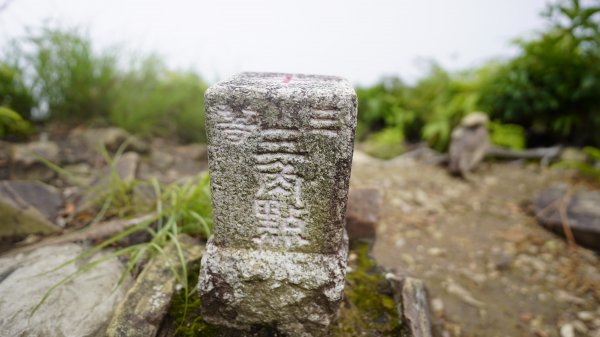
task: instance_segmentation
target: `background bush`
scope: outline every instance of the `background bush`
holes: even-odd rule
[[[25,83],[22,70],[16,64],[12,65],[0,62],[0,107],[4,106],[17,112],[21,116],[27,119],[31,118],[31,111],[35,105],[35,101],[28,87]]]
[[[413,86],[406,85],[399,79],[385,80],[369,88],[359,88],[359,139],[369,141],[371,149],[378,144],[389,154],[391,138],[377,136],[380,131],[392,128],[404,136],[396,138],[411,142],[424,140],[439,151],[447,149],[452,128],[456,126],[465,114],[475,111],[484,111],[490,115],[492,143],[519,150],[527,146],[547,146],[561,144],[600,146],[600,7],[598,3],[584,6],[577,0],[564,0],[550,5],[545,14],[550,28],[528,40],[515,41],[521,52],[516,57],[503,61],[492,61],[476,69],[451,74],[432,62],[428,73]],[[371,150],[375,155],[379,151]]]
[[[46,27],[32,32],[24,38],[14,41],[9,52],[5,53],[3,63],[0,59],[0,104],[17,111],[24,119],[40,121],[58,121],[74,124],[89,122],[115,125],[143,136],[162,136],[176,138],[183,142],[205,141],[203,95],[208,85],[195,73],[169,70],[156,55],[146,56],[127,62],[128,56],[111,49],[99,51],[94,48],[89,37],[77,29]],[[8,65],[20,63],[21,67]]]
[[[157,56],[150,56],[139,61],[129,70],[119,76],[113,89],[113,94],[109,111],[109,122],[135,133],[148,136],[155,135],[165,136],[176,135],[183,141],[206,141],[204,126],[204,106],[203,93],[208,88],[198,75],[191,72],[176,72],[168,70]]]
[[[519,149],[529,146],[564,144],[600,146],[600,11],[600,4],[592,2],[582,6],[579,0],[563,0],[550,5],[545,14],[548,28],[527,40],[517,40],[519,54],[511,59],[493,61],[473,69],[452,73],[432,62],[427,73],[416,84],[408,85],[399,78],[386,78],[371,86],[357,88],[359,107],[357,140],[365,143],[365,149],[378,156],[391,157],[403,151],[405,143],[427,142],[431,146],[442,151],[447,149],[451,131],[466,113],[482,110],[490,115],[492,141],[498,145]],[[87,35],[78,30],[47,27],[33,32],[24,38],[16,41],[0,60],[0,104],[17,112],[25,119],[59,120],[77,123],[95,121],[117,125],[140,135],[172,137],[184,141],[205,141],[203,106],[203,94],[208,85],[194,72],[170,70],[157,56],[145,56],[126,63],[129,58],[113,49],[101,51],[95,49]]]

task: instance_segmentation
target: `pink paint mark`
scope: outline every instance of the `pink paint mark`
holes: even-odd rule
[[[281,82],[286,84],[290,82],[293,76],[294,75],[288,74],[287,73],[284,77],[283,81]]]

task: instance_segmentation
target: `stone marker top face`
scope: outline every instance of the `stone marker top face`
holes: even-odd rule
[[[233,76],[231,79],[220,82],[210,87],[208,92],[223,90],[238,90],[248,92],[267,92],[272,95],[280,97],[299,98],[308,93],[314,98],[320,96],[343,95],[341,96],[355,97],[354,90],[348,81],[340,77],[319,75],[288,74],[280,73],[266,73],[246,72]]]
[[[205,94],[206,118],[215,233],[213,243],[221,247],[259,249],[278,251],[315,253],[337,253],[342,246],[344,238],[344,220],[356,122],[357,99],[353,89],[347,81],[338,77],[265,73],[243,73],[211,87]]]

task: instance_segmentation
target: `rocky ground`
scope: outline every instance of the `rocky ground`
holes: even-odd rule
[[[560,183],[599,189],[569,175],[531,163],[487,163],[467,181],[448,176],[445,168],[405,157],[383,162],[369,157],[357,150],[352,171],[351,190],[368,189],[355,196],[349,223],[356,222],[352,230],[357,237],[376,237],[372,253],[379,264],[403,274],[423,280],[429,291],[435,335],[443,337],[458,336],[534,336],[543,337],[600,336],[600,257],[586,248],[569,249],[564,240],[540,226],[533,216],[533,197],[545,188]],[[85,186],[98,190],[105,187],[108,163],[98,150],[101,145],[114,154],[127,138],[131,145],[119,158],[115,166],[122,180],[157,178],[160,182],[169,183],[206,169],[206,147],[200,144],[180,145],[159,138],[149,143],[130,137],[123,131],[114,128],[94,130],[80,128],[73,130],[50,130],[37,141],[23,144],[0,143],[0,213],[4,214],[0,222],[0,259],[0,291],[12,296],[0,296],[0,310],[14,308],[22,283],[76,256],[100,237],[97,230],[83,231],[62,244],[10,255],[25,246],[38,243],[48,234],[69,233],[90,221],[93,216],[79,209],[86,202]],[[105,329],[118,302],[136,300],[135,296],[125,294],[132,281],[127,278],[118,292],[113,292],[114,280],[108,278],[96,297],[74,296],[62,312],[53,311],[53,305],[61,305],[59,293],[54,293],[40,309],[52,317],[55,331],[81,331],[86,336]],[[98,307],[97,316],[86,315],[75,325],[63,324],[57,315],[75,315],[87,306]],[[47,288],[73,271],[61,268],[58,274],[32,290],[31,297],[41,298]],[[15,316],[23,321],[37,301],[32,300],[17,308]],[[123,266],[116,259],[97,271],[98,275],[112,274]],[[63,288],[60,293],[76,294],[87,289],[74,282]],[[111,294],[110,308],[99,307],[93,302],[105,297]],[[0,326],[14,326],[13,322],[0,315]],[[46,161],[54,163],[67,171],[50,169]],[[133,197],[143,196],[144,190],[135,190]],[[173,284],[161,294],[174,292]],[[154,308],[164,314],[165,305]],[[376,231],[368,226],[377,221]],[[374,211],[379,204],[379,218]],[[361,216],[372,211],[373,216]],[[70,314],[68,308],[77,309]]]
[[[496,163],[484,165],[469,181],[453,178],[442,168],[409,160],[398,159],[386,162],[374,161],[358,153],[353,167],[351,188],[376,188],[384,193],[380,221],[373,253],[378,262],[384,266],[423,279],[429,290],[435,328],[440,336],[483,336],[487,337],[524,336],[595,336],[600,336],[600,260],[598,255],[584,248],[569,250],[564,240],[547,231],[538,225],[531,213],[531,199],[543,188],[559,182],[576,183],[568,176],[534,164],[512,163]]]

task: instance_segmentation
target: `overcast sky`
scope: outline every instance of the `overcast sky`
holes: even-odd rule
[[[171,67],[197,70],[211,83],[240,71],[272,71],[340,75],[358,84],[370,84],[384,76],[399,76],[411,81],[423,74],[426,60],[433,59],[452,70],[478,65],[491,58],[515,54],[515,48],[510,46],[510,40],[544,28],[544,22],[538,15],[545,8],[546,0],[409,0],[297,0],[229,0],[195,1],[173,0],[166,1],[136,0],[12,0],[4,11],[0,12],[0,47],[13,37],[22,35],[26,27],[38,27],[48,18],[65,26],[80,26],[88,30],[94,42],[100,46],[122,45],[131,51],[159,52]],[[0,5],[8,1],[0,0]]]

